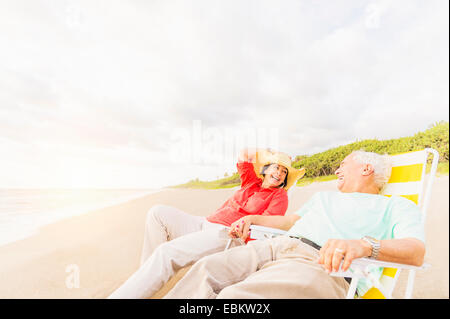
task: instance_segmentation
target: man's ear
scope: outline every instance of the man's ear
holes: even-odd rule
[[[370,164],[365,164],[363,167],[362,175],[367,176],[371,175],[372,173],[373,175],[374,170],[372,165]]]

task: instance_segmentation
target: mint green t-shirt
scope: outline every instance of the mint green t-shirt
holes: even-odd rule
[[[361,193],[318,192],[295,213],[301,217],[288,232],[287,235],[305,237],[322,246],[330,239],[359,239],[365,236],[370,236],[380,240],[388,239],[415,238],[425,242],[424,230],[421,220],[421,214],[417,205],[410,200],[397,196],[388,197],[381,195]],[[370,288],[365,280],[360,280],[358,287],[358,294],[362,295]],[[382,269],[377,269],[376,274],[381,275]]]

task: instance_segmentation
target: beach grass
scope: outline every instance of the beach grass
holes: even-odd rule
[[[324,182],[333,180],[337,179],[337,176],[335,175],[326,175],[328,176],[309,177],[305,177],[301,179],[297,182],[297,186],[302,187],[302,186],[306,186],[312,183],[317,182]]]
[[[240,178],[238,172],[228,177],[225,177],[221,179],[210,181],[203,181],[196,179],[180,185],[171,186],[171,188],[183,188],[206,189],[215,189],[232,188],[240,185]]]
[[[442,163],[438,163],[437,171],[437,175],[440,176],[448,176],[449,174],[449,162],[440,162]],[[427,168],[427,172],[428,174],[431,168],[429,165]]]

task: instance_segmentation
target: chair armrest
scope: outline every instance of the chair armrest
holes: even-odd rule
[[[379,267],[391,268],[408,269],[406,270],[411,269],[418,270],[425,269],[431,267],[431,265],[425,263],[420,266],[416,266],[407,264],[403,264],[390,262],[378,260],[367,258],[358,258],[360,259],[356,259],[353,261],[358,263],[356,264],[361,264],[365,265],[370,264]]]
[[[250,228],[251,231],[250,236],[251,239],[266,239],[275,237],[281,235],[285,235],[286,231],[280,229],[262,226],[256,225],[251,225]]]
[[[431,265],[425,263],[420,266],[416,266],[405,264],[395,263],[383,261],[367,258],[359,258],[354,260],[350,266],[349,270],[344,272],[341,270],[342,262],[338,272],[334,272],[330,274],[331,276],[342,277],[353,277],[356,275],[360,276],[362,271],[363,273],[371,266],[377,267],[392,268],[410,270],[422,270],[431,267]]]
[[[275,228],[268,227],[256,225],[251,225],[250,228],[251,231],[248,239],[253,240],[269,239],[286,233],[286,231]],[[229,248],[233,239],[231,238],[230,238],[227,243],[225,249],[226,250]],[[236,239],[243,245],[246,244],[239,238]],[[225,227],[228,229],[231,227]]]

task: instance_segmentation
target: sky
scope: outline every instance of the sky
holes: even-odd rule
[[[410,136],[449,116],[449,4],[447,0],[326,0],[316,1],[218,0],[178,1],[120,0],[75,1],[53,0],[0,0],[0,188],[155,188],[182,183],[195,178],[209,180],[235,172],[236,152],[243,147],[268,147],[285,152],[292,156],[317,153],[337,146],[368,138],[386,139]]]

